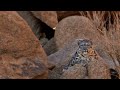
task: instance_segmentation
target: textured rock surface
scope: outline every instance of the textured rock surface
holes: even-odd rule
[[[43,47],[45,51],[48,56],[56,52],[57,50],[57,48],[54,38],[53,38],[49,40]]]
[[[0,14],[0,50],[0,67],[1,65],[0,72],[0,78],[15,78],[13,79],[22,78],[26,79],[29,78],[33,78],[37,76],[41,76],[38,78],[47,78],[47,72],[48,74],[47,67],[47,57],[42,47],[37,39],[26,22],[14,11],[1,11]]]
[[[105,59],[104,61],[101,57],[100,58],[99,55],[97,59],[93,58],[91,59],[89,63],[87,69],[88,69],[87,72],[88,70],[88,75],[89,79],[111,79],[109,71],[109,68],[105,61]]]
[[[42,76],[38,78],[42,79],[47,78],[47,74],[46,73],[47,69],[45,65],[40,61],[40,57],[32,57],[34,56],[30,57],[24,57],[17,59],[16,59],[9,55],[4,55],[6,54],[0,56],[2,59],[0,61],[1,68],[0,71],[0,78],[7,79],[7,78],[12,79],[31,79],[37,76],[41,75]]]
[[[45,23],[52,28],[56,27],[57,23],[58,25],[57,15],[56,11],[31,11],[34,15],[35,16],[39,19],[43,21]]]
[[[56,67],[55,66],[55,65],[48,61],[48,69],[51,70]]]
[[[72,16],[68,17],[59,22],[59,23],[56,28],[55,37],[56,43],[58,47],[59,48],[63,48],[65,44],[67,44],[71,41],[73,41],[78,38],[84,38],[82,39],[87,38],[94,40],[92,39],[94,39],[94,35],[96,35],[96,41],[98,39],[100,35],[99,34],[99,33],[96,29],[94,25],[88,18],[81,16]]]
[[[63,72],[62,73],[62,68],[61,67],[57,67],[52,70],[49,70],[48,77],[48,79],[61,79]]]
[[[87,72],[86,68],[81,65],[77,64],[73,66],[68,68],[68,70],[65,70],[63,73],[61,78],[64,79],[84,79],[86,76],[87,73],[86,70]]]

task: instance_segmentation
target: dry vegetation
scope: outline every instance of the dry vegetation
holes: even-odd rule
[[[96,26],[96,27],[102,31],[103,31],[106,26],[107,31],[108,30],[112,30],[110,29],[114,30],[112,29],[117,30],[119,30],[120,26],[119,27],[120,23],[120,12],[118,11],[80,11],[80,13],[79,11],[80,15],[88,17],[89,19],[93,21],[93,22]]]
[[[97,30],[98,30],[102,33],[104,37],[106,42],[107,42],[107,48],[105,48],[109,51],[107,51],[111,57],[114,61],[117,67],[118,66],[119,66],[120,59],[119,61],[120,55],[119,49],[120,43],[120,12],[118,11],[79,11],[80,15],[88,17],[94,24],[96,26]]]

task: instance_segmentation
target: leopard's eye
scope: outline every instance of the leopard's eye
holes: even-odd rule
[[[80,46],[84,46],[84,43],[83,43],[81,44],[80,45]]]
[[[86,46],[89,46],[91,44],[87,43],[86,42]]]

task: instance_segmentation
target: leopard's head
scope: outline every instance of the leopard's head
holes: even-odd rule
[[[82,51],[87,52],[89,48],[92,48],[92,44],[93,45],[91,40],[85,39],[82,39],[78,40],[78,45],[79,47]]]

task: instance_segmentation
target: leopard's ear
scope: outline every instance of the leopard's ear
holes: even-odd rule
[[[79,39],[78,41],[78,45],[79,47],[82,40],[83,42],[83,39]]]
[[[92,44],[93,44],[91,39],[89,39],[89,40],[92,46]]]
[[[91,45],[93,45],[93,42],[90,40],[89,40]]]

